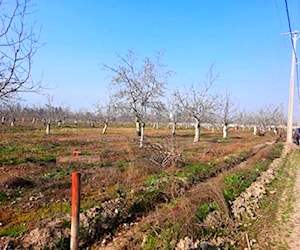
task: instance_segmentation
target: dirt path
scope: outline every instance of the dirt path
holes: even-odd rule
[[[294,195],[294,201],[293,205],[294,209],[293,212],[290,217],[290,222],[292,230],[290,237],[288,241],[289,247],[289,249],[300,249],[300,169],[298,166],[296,177],[294,192],[293,197]],[[299,160],[300,156],[296,158]]]

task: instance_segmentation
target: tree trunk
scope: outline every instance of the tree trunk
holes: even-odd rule
[[[223,138],[227,138],[228,134],[228,125],[226,124],[224,124],[223,129]]]
[[[195,126],[195,133],[194,142],[199,142],[200,140],[200,122],[197,120],[196,119]]]
[[[141,124],[140,122],[140,148],[143,148],[144,137],[144,133],[145,123],[143,123]]]
[[[176,132],[176,122],[173,122],[172,125],[172,136],[175,136]]]
[[[257,126],[255,124],[254,128],[253,135],[257,135]]]
[[[46,126],[46,134],[49,135],[50,135],[50,123],[47,123]]]
[[[139,138],[141,135],[141,124],[139,120],[137,118],[136,123],[136,133]]]
[[[102,131],[102,134],[105,134],[107,130],[108,124],[106,121],[104,124],[104,127]]]

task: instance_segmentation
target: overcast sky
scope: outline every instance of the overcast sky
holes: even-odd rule
[[[102,64],[116,64],[116,54],[124,55],[128,49],[133,49],[142,58],[163,50],[165,54],[162,60],[169,70],[175,72],[169,80],[167,94],[177,87],[196,85],[202,81],[211,64],[214,63],[216,71],[222,74],[215,87],[221,92],[231,91],[235,102],[241,107],[247,110],[256,110],[265,105],[282,103],[287,107],[289,91],[292,49],[290,38],[280,34],[289,31],[284,0],[184,0],[31,0],[36,11],[30,15],[30,20],[35,20],[42,28],[40,41],[46,44],[35,55],[33,69],[33,76],[37,81],[42,74],[42,81],[49,88],[47,92],[53,99],[54,104],[68,106],[72,109],[92,109],[95,102],[108,100],[108,85],[110,79],[108,73],[102,70]],[[292,29],[300,29],[300,0],[288,0]],[[46,97],[26,96],[28,104],[33,103],[42,105],[47,102]],[[297,94],[295,100],[298,104]]]

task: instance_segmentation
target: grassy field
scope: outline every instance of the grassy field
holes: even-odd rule
[[[146,128],[146,147],[140,150],[134,127],[109,127],[107,134],[101,134],[102,128],[72,127],[54,127],[50,135],[46,135],[44,127],[23,126],[0,126],[0,237],[19,237],[27,235],[32,230],[42,226],[45,222],[62,219],[60,229],[64,230],[70,227],[69,216],[71,212],[71,172],[78,171],[82,174],[81,211],[85,212],[94,207],[100,207],[107,201],[119,199],[124,209],[109,223],[109,227],[105,228],[92,239],[86,240],[90,236],[83,230],[82,239],[85,245],[99,247],[104,238],[109,242],[117,232],[126,231],[125,235],[135,232],[135,240],[125,243],[132,248],[157,249],[173,249],[179,239],[188,236],[200,239],[206,239],[224,234],[223,230],[210,230],[203,225],[204,220],[210,212],[221,210],[230,217],[230,202],[254,181],[261,171],[265,170],[273,159],[280,156],[280,144],[276,143],[263,148],[257,153],[254,148],[263,143],[278,140],[272,133],[262,137],[252,135],[251,131],[231,130],[228,139],[222,139],[221,131],[213,133],[203,130],[200,143],[193,143],[193,129],[178,130],[176,137],[171,137],[171,131],[165,127],[160,129]],[[80,151],[80,156],[73,156],[73,151]],[[247,161],[244,167],[238,167],[239,163]],[[124,225],[131,225],[125,231]]]

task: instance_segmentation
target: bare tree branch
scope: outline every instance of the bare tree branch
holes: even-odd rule
[[[182,92],[178,90],[174,91],[174,96],[176,103],[177,109],[184,113],[195,121],[195,135],[194,142],[198,142],[200,139],[200,126],[202,122],[211,122],[215,113],[220,107],[220,96],[217,94],[210,94],[214,82],[218,79],[218,74],[214,75],[212,71],[213,69],[213,65],[209,70],[206,77],[202,87],[196,88],[192,85],[188,91]]]
[[[143,61],[139,62],[135,51],[129,50],[125,56],[118,55],[119,63],[117,66],[104,65],[104,69],[105,69],[113,73],[110,86],[111,88],[111,102],[120,108],[134,114],[138,127],[143,128],[146,120],[151,112],[160,108],[161,104],[160,99],[163,95],[169,74],[170,73],[164,71],[163,66],[160,62],[160,57],[156,57],[156,61],[151,60],[150,58],[145,58]],[[142,137],[141,139],[141,146],[142,144]]]
[[[12,10],[10,11],[11,4],[0,1],[0,23],[1,21],[0,37],[0,101],[5,102],[19,95],[17,93],[26,92],[39,92],[41,89],[41,83],[34,83],[31,78],[32,59],[37,50],[39,45],[38,42],[39,38],[37,33],[35,33],[35,24],[28,26],[26,20],[28,14],[29,0],[16,0]]]

